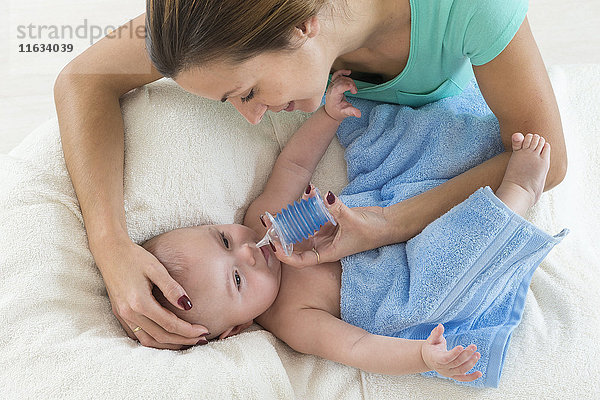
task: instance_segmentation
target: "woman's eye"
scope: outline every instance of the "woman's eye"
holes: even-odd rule
[[[236,285],[239,291],[239,288],[241,284],[241,279],[237,271],[234,272],[234,277]]]
[[[241,97],[242,104],[250,100],[254,97],[254,89],[251,89],[250,93],[245,97]]]
[[[223,243],[228,250],[229,248],[229,241],[222,232],[221,235]]]

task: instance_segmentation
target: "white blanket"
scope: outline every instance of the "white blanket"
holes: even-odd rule
[[[257,326],[247,333],[182,352],[143,348],[127,337],[112,314],[102,279],[89,252],[80,209],[64,164],[56,120],[51,120],[34,131],[19,147],[0,159],[0,398],[283,398],[463,399],[470,396],[485,399],[526,398],[591,398],[600,396],[600,344],[597,338],[600,325],[600,246],[597,240],[600,211],[597,206],[600,193],[600,64],[553,67],[550,73],[561,112],[569,156],[569,171],[564,183],[546,194],[527,217],[549,233],[566,226],[572,233],[552,252],[534,275],[522,322],[513,335],[499,388],[480,390],[461,387],[444,380],[416,376],[393,377],[370,374],[312,356],[299,354]],[[229,105],[208,101],[184,92],[171,81],[163,80],[129,93],[122,102],[126,133],[125,202],[128,228],[132,239],[139,243],[165,230],[196,224],[241,222],[246,207],[260,193],[279,150],[307,115],[300,113],[272,114],[256,127],[248,124]],[[323,160],[313,182],[323,190],[339,191],[346,182],[342,148],[335,142]]]

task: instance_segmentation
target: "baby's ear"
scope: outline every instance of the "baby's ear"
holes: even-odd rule
[[[233,327],[229,328],[225,331],[219,336],[219,339],[224,339],[224,338],[236,335],[240,333],[249,327],[253,324],[253,320],[250,320],[250,321],[243,324],[237,325]]]

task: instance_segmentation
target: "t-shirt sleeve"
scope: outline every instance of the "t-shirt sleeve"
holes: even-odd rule
[[[502,52],[512,39],[525,19],[528,8],[528,0],[455,0],[455,6],[457,2],[460,6],[455,9],[454,18],[464,18],[461,25],[463,29],[462,54],[470,59],[472,64],[476,66],[486,64]]]

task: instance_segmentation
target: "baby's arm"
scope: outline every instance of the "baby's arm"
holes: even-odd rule
[[[290,139],[278,157],[263,192],[251,205],[247,211],[244,223],[251,221],[253,224],[264,211],[276,212],[289,203],[299,198],[307,186],[317,166],[335,135],[341,121],[346,117],[352,115],[359,117],[361,112],[345,100],[343,93],[347,90],[356,91],[356,87],[352,79],[344,76],[351,72],[343,70],[335,73],[327,93],[325,106],[318,109],[298,130]]]
[[[466,375],[478,361],[480,356],[473,344],[465,348],[458,346],[450,351],[446,350],[446,342],[443,336],[443,326],[439,325],[434,329],[427,340],[421,341],[375,335],[345,322],[322,310],[310,308],[304,308],[293,312],[279,313],[278,321],[272,321],[264,326],[295,350],[303,353],[312,354],[369,372],[391,375],[403,375],[435,370],[442,375],[461,381],[472,381],[482,376],[479,371]]]

